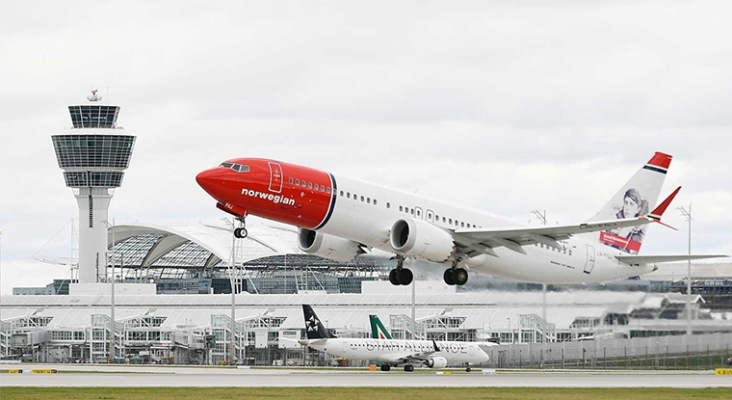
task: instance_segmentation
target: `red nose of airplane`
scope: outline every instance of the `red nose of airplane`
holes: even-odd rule
[[[221,169],[217,168],[212,168],[214,169],[209,169],[202,172],[197,175],[196,178],[197,183],[208,193],[215,198],[217,197],[216,194],[221,187],[222,183],[220,177]]]

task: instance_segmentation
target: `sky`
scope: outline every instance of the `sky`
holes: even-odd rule
[[[71,221],[79,218],[76,202],[58,167],[50,136],[72,126],[66,105],[83,103],[92,86],[109,102],[121,106],[119,125],[138,137],[130,166],[108,210],[116,223],[153,223],[167,225],[219,220],[223,215],[194,180],[197,173],[232,157],[265,157],[313,166],[338,174],[374,181],[505,216],[521,223],[538,224],[531,210],[545,210],[550,224],[589,220],[656,150],[675,156],[661,195],[684,186],[673,206],[692,204],[692,252],[732,254],[732,138],[732,24],[732,3],[725,1],[380,1],[358,2],[328,1],[27,1],[0,2],[0,293],[9,295],[15,286],[44,286],[55,278],[69,277],[68,267],[38,262],[33,257],[62,257],[71,255]],[[651,226],[641,254],[686,254],[688,227],[677,209],[668,210],[665,221],[680,230]]]

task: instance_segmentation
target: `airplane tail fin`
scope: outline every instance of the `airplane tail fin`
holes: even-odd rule
[[[303,310],[307,339],[318,339],[335,338],[335,335],[328,332],[326,328],[310,305],[303,305]]]
[[[374,339],[392,339],[392,337],[388,330],[384,326],[380,320],[377,315],[369,315],[371,325],[372,333],[371,337]]]
[[[594,221],[629,218],[648,215],[656,206],[667,171],[671,163],[672,156],[661,152],[656,152],[652,158],[628,181],[590,221]],[[588,234],[594,236],[591,240],[596,240],[603,244],[631,254],[638,254],[646,233],[647,224],[610,231],[602,231],[598,233]]]

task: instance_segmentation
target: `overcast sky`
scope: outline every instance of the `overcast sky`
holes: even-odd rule
[[[110,102],[122,106],[119,122],[137,141],[131,164],[111,203],[110,215],[117,223],[148,222],[172,225],[200,221],[214,221],[223,216],[209,196],[194,182],[195,174],[228,158],[256,156],[302,163],[352,177],[373,180],[527,222],[533,209],[546,210],[550,223],[576,223],[591,218],[656,150],[675,156],[662,195],[684,186],[674,205],[694,204],[693,249],[694,253],[732,253],[732,24],[732,3],[725,1],[329,1],[194,1],[138,1],[3,1],[0,5],[0,227],[2,241],[1,292],[8,295],[15,286],[44,286],[54,278],[68,277],[68,268],[33,261],[34,253],[49,257],[70,255],[70,220],[79,218],[76,202],[58,167],[50,136],[71,125],[66,105],[84,102],[92,85]],[[671,209],[665,219],[680,231],[650,226],[641,254],[687,253],[687,227],[677,210]]]

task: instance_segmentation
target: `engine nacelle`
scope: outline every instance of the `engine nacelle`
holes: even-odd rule
[[[316,231],[300,228],[298,235],[298,248],[308,254],[314,255],[341,262],[347,262],[352,260],[357,256],[364,253],[364,251],[359,243],[339,237],[325,234]]]
[[[454,245],[452,237],[448,232],[436,226],[422,220],[411,219],[406,219],[398,220],[393,226],[390,233],[390,244],[395,251],[404,255],[439,263],[447,261],[452,255],[454,251]]]
[[[447,366],[447,362],[446,358],[442,357],[433,357],[425,361],[425,365],[430,368],[442,369],[446,367]]]

